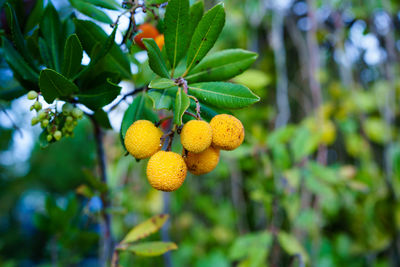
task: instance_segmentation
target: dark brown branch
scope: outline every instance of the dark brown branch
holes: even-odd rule
[[[128,97],[134,95],[143,91],[147,89],[147,87],[143,87],[136,89],[133,91],[123,95],[123,97],[108,110],[111,111],[113,110],[122,102]]]

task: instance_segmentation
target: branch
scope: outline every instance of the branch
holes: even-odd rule
[[[136,89],[133,91],[123,95],[121,99],[110,108],[108,112],[112,111],[113,110],[122,102],[128,97],[136,94],[146,90],[148,88],[146,87],[142,87],[137,89]]]

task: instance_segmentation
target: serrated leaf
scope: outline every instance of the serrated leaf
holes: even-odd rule
[[[168,94],[167,90],[160,91],[158,90],[152,90],[147,93],[150,98],[151,99],[153,104],[153,108],[156,110],[164,109],[169,110],[171,110],[173,106],[173,98]]]
[[[63,97],[68,96],[79,91],[78,87],[72,82],[65,77],[53,70],[49,69],[41,70],[39,81],[39,86],[43,96],[47,103],[51,103],[58,97]]]
[[[149,85],[149,88],[156,89],[164,89],[169,88],[175,86],[175,82],[173,80],[164,78],[155,78],[157,79],[152,80]]]
[[[33,60],[27,48],[23,34],[22,34],[18,20],[14,10],[10,4],[6,2],[5,7],[5,8],[7,19],[7,21],[11,31],[12,42],[13,42],[16,48],[16,49],[29,65],[34,69],[37,67],[33,64]]]
[[[79,72],[83,55],[83,49],[78,37],[76,34],[71,34],[67,39],[64,50],[64,59],[63,63],[62,74],[68,78],[72,78],[75,74]]]
[[[225,23],[225,12],[222,4],[218,4],[207,12],[202,18],[199,23],[194,33],[189,47],[187,59],[187,69],[184,75],[190,72],[190,70],[196,66],[206,55],[209,51],[214,45]]]
[[[108,37],[106,33],[98,26],[92,22],[88,21],[79,20],[75,19],[74,21],[76,28],[76,32],[83,47],[85,51],[89,54],[91,53],[93,49],[98,43],[103,44],[107,42]],[[131,78],[130,64],[127,57],[117,45],[113,42],[111,47],[109,51],[100,62],[96,65],[96,69],[102,69],[102,71],[109,71],[118,72],[122,78],[127,79]]]
[[[165,214],[162,214],[154,216],[153,217],[143,222],[131,229],[125,237],[121,242],[123,244],[130,243],[146,237],[154,233],[160,229],[162,227],[169,217],[169,215]]]
[[[214,53],[204,58],[197,66],[192,69],[186,79],[190,83],[196,82],[217,81],[222,81],[230,79],[241,73],[251,66],[257,58],[257,54],[252,52],[240,49],[230,49]]]
[[[178,248],[176,244],[172,242],[150,241],[151,242],[146,242],[138,244],[130,245],[123,249],[124,250],[132,252],[137,255],[141,256],[145,256],[152,257],[161,255],[171,250],[175,250]]]
[[[199,101],[219,108],[236,109],[246,107],[259,101],[259,97],[254,94],[246,87],[242,85],[230,83],[220,82],[208,82],[204,83],[200,83],[189,85],[189,94],[197,97]]]
[[[61,68],[60,65],[60,56],[59,54],[61,50],[60,43],[61,26],[61,22],[57,12],[53,5],[52,6],[51,1],[47,6],[44,12],[42,19],[40,23],[40,29],[42,36],[45,40],[49,48],[55,70],[59,72]]]
[[[189,35],[188,33],[189,39],[191,39],[196,28],[203,15],[204,11],[204,4],[203,0],[200,0],[196,2],[190,7],[189,14],[190,19],[189,24]]]
[[[83,93],[77,95],[80,102],[92,110],[96,110],[101,108],[107,105],[113,101],[120,93],[121,87],[111,81],[111,79],[107,79],[105,83],[98,85],[90,90],[86,91]]]
[[[107,14],[97,8],[93,5],[83,1],[77,0],[69,0],[72,6],[76,9],[81,13],[88,16],[93,19],[103,23],[112,24],[113,22]]]
[[[175,69],[181,59],[185,56],[188,46],[190,40],[189,37],[189,0],[170,0],[166,8],[165,16],[164,23],[165,21],[164,29],[165,43],[165,47],[170,64],[172,69]]]
[[[167,78],[169,78],[169,74],[163,58],[161,52],[154,39],[149,38],[145,38],[141,40],[146,47],[149,58],[149,65],[152,70],[157,74],[162,77]]]
[[[3,36],[2,40],[4,52],[4,55],[9,66],[12,67],[13,71],[24,79],[31,82],[35,83],[39,82],[38,81],[39,74],[29,66],[22,56],[16,51],[8,40],[4,37]]]
[[[182,88],[179,88],[176,94],[174,110],[174,123],[178,125],[178,126],[182,125],[182,118],[186,110],[189,108],[190,104],[190,100],[188,96],[183,90]]]

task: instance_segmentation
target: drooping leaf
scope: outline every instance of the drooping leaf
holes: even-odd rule
[[[62,74],[68,78],[72,78],[75,74],[79,72],[83,55],[83,49],[78,37],[76,34],[71,34],[68,38],[65,45],[64,52],[64,59],[62,69]]]
[[[172,242],[151,241],[149,242],[145,242],[143,243],[130,245],[123,249],[132,252],[137,255],[144,256],[152,257],[161,255],[171,250],[175,250],[178,248],[176,244]]]
[[[16,15],[14,10],[10,4],[6,2],[5,7],[5,9],[8,23],[10,26],[12,41],[15,46],[16,49],[24,59],[30,66],[30,67],[34,69],[36,68],[33,62],[33,60],[27,48],[23,34],[22,34],[20,26]]]
[[[196,28],[203,15],[204,11],[204,4],[203,0],[198,0],[200,1],[196,1],[190,8],[189,13],[189,19],[190,17],[189,24],[189,35],[188,33],[189,39],[191,39]]]
[[[3,36],[2,40],[4,52],[4,55],[7,62],[14,71],[15,72],[24,79],[31,82],[36,83],[37,83],[39,75],[36,71],[31,68],[20,54],[14,48],[10,42],[4,37]]]
[[[154,72],[160,76],[165,78],[169,78],[169,74],[160,50],[157,45],[154,39],[149,38],[145,38],[141,40],[144,44],[146,46],[149,58],[149,64],[151,68]]]
[[[200,62],[214,45],[225,23],[225,12],[222,4],[218,4],[207,12],[202,18],[199,23],[194,33],[189,47],[187,59],[187,69],[185,73],[186,74]]]
[[[161,90],[163,91],[157,90],[152,90],[148,92],[148,96],[149,96],[153,103],[153,108],[157,110],[163,109],[170,110],[172,109],[173,105],[173,98],[167,93],[168,89],[166,90]]]
[[[99,109],[112,102],[120,93],[121,87],[111,81],[111,79],[107,79],[105,83],[99,85],[83,93],[77,95],[81,103],[85,105],[89,108],[93,110]]]
[[[73,7],[83,14],[88,16],[98,21],[109,24],[113,23],[113,22],[107,14],[95,7],[95,6],[84,1],[78,0],[69,0],[69,1]]]
[[[186,53],[190,39],[189,38],[189,0],[170,0],[167,5],[166,10],[164,22],[165,47],[170,64],[172,69],[175,69],[179,62],[184,56]]]
[[[190,105],[190,100],[188,96],[183,90],[182,88],[179,88],[176,94],[174,110],[174,123],[178,125],[179,127],[182,123],[182,119],[183,115]]]
[[[214,53],[204,58],[197,66],[192,69],[186,79],[190,83],[196,82],[217,81],[222,81],[230,79],[241,73],[249,67],[257,59],[257,54],[255,53],[240,49],[230,49]]]
[[[106,129],[112,129],[112,127],[109,120],[108,115],[103,109],[97,109],[93,115],[93,119],[97,122],[98,122],[100,126]]]
[[[40,23],[40,29],[42,36],[45,40],[50,50],[50,54],[52,58],[53,65],[58,73],[61,69],[60,62],[60,53],[62,49],[60,42],[60,36],[62,32],[61,29],[61,22],[57,12],[53,5],[49,2],[43,14],[42,19]]]
[[[100,44],[105,44],[108,38],[107,34],[98,26],[92,22],[88,21],[80,20],[75,19],[74,21],[76,28],[76,32],[83,47],[86,52],[90,54],[95,46],[99,43]],[[122,78],[127,79],[131,78],[130,64],[127,57],[117,45],[113,42],[111,48],[101,61],[96,65],[96,69],[104,71],[109,71],[118,72]]]
[[[173,80],[164,78],[155,78],[157,79],[152,80],[149,85],[149,88],[156,89],[164,89],[169,88],[175,86],[175,82]]]
[[[78,87],[72,82],[65,77],[53,70],[49,69],[41,70],[39,81],[39,86],[41,90],[43,96],[47,103],[51,103],[58,97],[63,97],[68,96],[79,91]]]
[[[234,109],[246,107],[259,101],[259,97],[254,94],[246,87],[242,85],[230,83],[220,82],[208,82],[204,83],[200,83],[189,85],[188,93],[198,98],[199,101],[217,107],[221,108]]]
[[[165,214],[162,214],[154,216],[153,217],[143,222],[131,229],[128,233],[124,238],[121,243],[130,243],[146,237],[156,232],[157,231],[162,227],[169,217],[169,215]]]

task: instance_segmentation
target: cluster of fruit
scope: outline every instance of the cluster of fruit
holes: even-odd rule
[[[38,93],[34,91],[30,91],[27,96],[29,100],[35,100],[34,104],[30,108],[31,110],[35,109],[37,113],[36,117],[32,117],[31,124],[34,125],[40,123],[41,127],[46,131],[46,138],[48,142],[58,141],[64,136],[66,137],[73,136],[73,130],[77,124],[77,120],[82,119],[83,115],[83,111],[69,103],[64,103],[62,108],[62,112],[59,112],[50,108],[42,109],[42,104],[39,102]]]
[[[209,123],[201,120],[192,120],[186,123],[183,127],[180,134],[180,138],[183,149],[182,155],[169,151],[160,151],[163,145],[165,139],[162,131],[151,122],[146,120],[139,120],[133,123],[126,132],[124,143],[129,153],[137,159],[144,159],[150,157],[146,171],[148,180],[152,187],[158,190],[165,191],[175,191],[182,185],[186,177],[187,170],[193,174],[198,175],[204,174],[212,171],[217,165],[219,161],[220,150],[233,150],[240,146],[244,138],[244,128],[241,122],[233,116],[225,114],[216,115]]]
[[[146,49],[145,46],[142,41],[143,38],[153,38],[161,51],[164,45],[164,34],[160,34],[158,30],[154,26],[149,23],[143,23],[145,24],[141,24],[138,28],[139,34],[135,35],[134,40],[137,45],[143,49]]]

